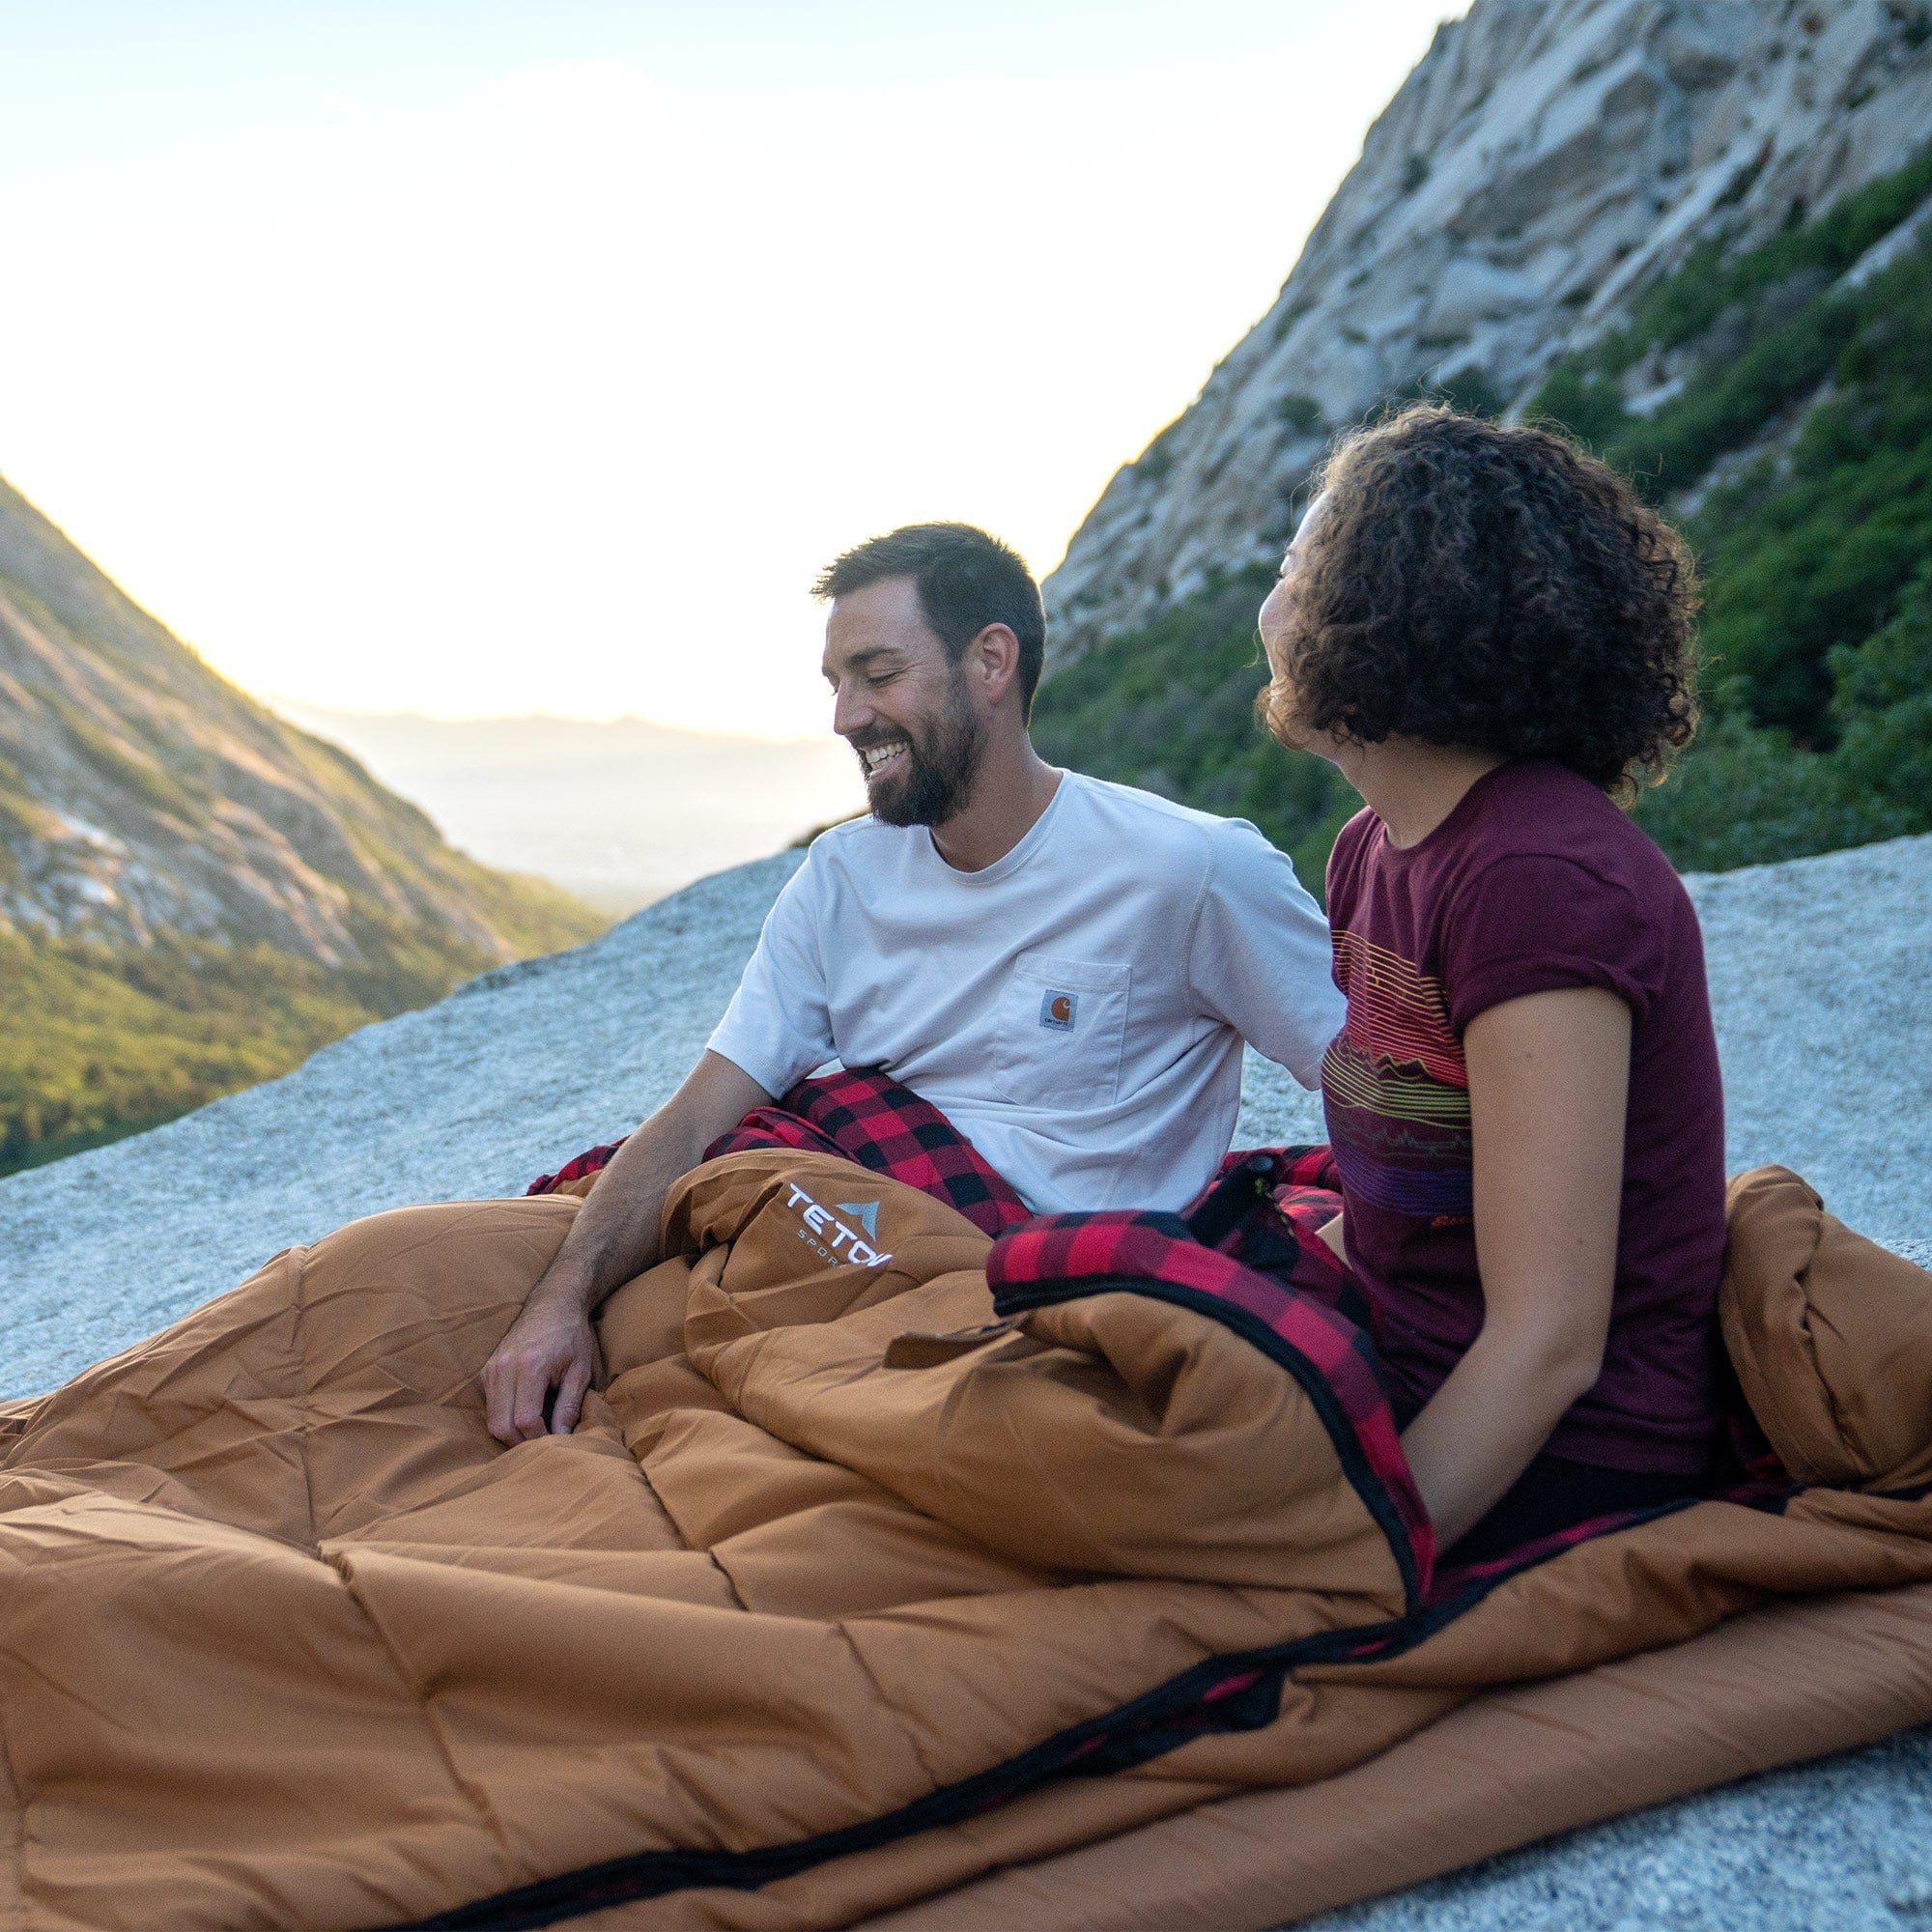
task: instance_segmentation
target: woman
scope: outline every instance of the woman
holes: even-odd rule
[[[1340,445],[1260,617],[1272,675],[1264,705],[1274,736],[1333,761],[1367,803],[1336,841],[1326,890],[1347,1022],[1323,1063],[1324,1100],[1346,1208],[1328,1235],[1364,1285],[1415,1480],[1451,1561],[1479,1561],[1591,1517],[1695,1493],[1708,1475],[1718,1429],[1716,1299],[1724,1245],[1721,1090],[1696,916],[1668,861],[1619,808],[1693,732],[1692,570],[1680,539],[1616,475],[1556,436],[1418,407]]]

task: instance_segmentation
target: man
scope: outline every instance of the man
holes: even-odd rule
[[[1046,636],[1039,591],[1022,559],[1003,543],[961,524],[909,526],[847,553],[822,572],[814,593],[830,604],[822,667],[835,697],[834,727],[858,753],[872,812],[824,833],[776,901],[735,997],[685,1084],[617,1151],[484,1374],[490,1430],[507,1443],[572,1429],[594,1369],[590,1312],[616,1287],[655,1262],[663,1198],[717,1137],[828,1061],[881,1068],[940,1109],[1036,1211],[1180,1206],[1210,1178],[1228,1148],[1238,1109],[1243,1038],[1311,1088],[1342,1015],[1325,922],[1284,856],[1252,828],[1045,764],[1027,733]]]

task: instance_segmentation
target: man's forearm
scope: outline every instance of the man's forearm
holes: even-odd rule
[[[708,1140],[704,1125],[682,1110],[667,1106],[628,1137],[591,1189],[556,1257],[531,1294],[571,1298],[587,1315],[616,1288],[658,1262],[662,1205],[670,1187],[699,1162]]]
[[[507,1446],[573,1429],[596,1371],[597,1348],[589,1316],[610,1293],[660,1259],[660,1227],[665,1199],[671,1186],[701,1160],[705,1147],[771,1095],[731,1061],[707,1050],[676,1094],[628,1137],[582,1203],[559,1250],[481,1373],[489,1432]]]
[[[672,1185],[701,1161],[705,1148],[771,1095],[733,1063],[708,1049],[675,1094],[627,1138],[590,1191],[554,1263],[531,1292],[530,1303],[569,1303],[586,1316],[618,1287],[660,1260],[660,1226],[664,1201]]]

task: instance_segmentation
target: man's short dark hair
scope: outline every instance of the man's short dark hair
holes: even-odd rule
[[[1029,718],[1042,668],[1046,627],[1040,592],[1024,559],[1011,547],[973,526],[948,522],[908,526],[860,544],[822,569],[812,588],[815,597],[829,601],[896,576],[912,578],[923,616],[956,665],[974,639],[990,624],[1003,624],[1012,631],[1019,644],[1018,671],[1024,719]]]

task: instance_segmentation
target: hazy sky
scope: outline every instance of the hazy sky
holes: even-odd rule
[[[1369,125],[1457,0],[1051,0],[449,4],[0,0],[0,190],[7,212],[0,327],[0,469],[139,599],[246,689],[354,709],[621,715],[791,736],[824,727],[811,574],[836,550],[904,521],[962,516],[1007,534],[1044,575],[1109,475],[1178,412],[1273,294]]]

